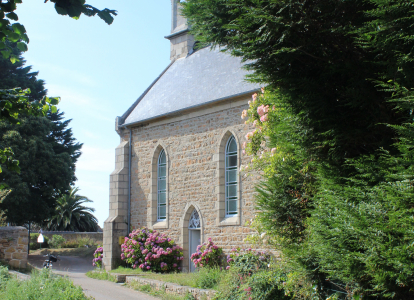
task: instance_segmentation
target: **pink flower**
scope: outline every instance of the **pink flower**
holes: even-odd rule
[[[257,98],[257,93],[256,93],[252,95],[252,99],[254,103],[255,102]]]
[[[247,110],[243,110],[241,116],[242,120],[243,119],[247,117]]]
[[[228,266],[227,265],[226,270],[229,270],[230,268],[230,266]]]
[[[257,108],[257,113],[261,116],[262,116],[267,113],[268,113],[269,109],[269,105],[265,106],[266,105],[262,105]]]
[[[276,152],[276,148],[272,148],[271,151],[272,155],[273,154]]]
[[[264,122],[268,121],[268,114],[266,114],[262,116],[261,115],[260,120],[262,122]]]
[[[245,137],[247,141],[248,140],[249,140],[253,137],[254,133],[255,132],[250,132],[248,133],[247,133]]]

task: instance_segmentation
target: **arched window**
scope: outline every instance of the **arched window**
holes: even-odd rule
[[[238,214],[238,161],[237,144],[233,135],[228,139],[225,151],[225,217],[233,216]]]
[[[161,151],[158,158],[157,171],[157,221],[162,221],[166,220],[166,168],[167,168],[165,151],[161,149]]]

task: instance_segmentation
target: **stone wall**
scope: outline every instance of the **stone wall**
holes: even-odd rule
[[[8,263],[11,267],[16,268],[23,269],[27,268],[28,254],[28,230],[23,227],[0,227],[0,260]]]
[[[194,288],[186,286],[182,286],[177,284],[166,282],[135,276],[126,276],[125,282],[128,284],[136,283],[140,285],[150,285],[152,289],[161,291],[165,291],[165,293],[170,294],[181,296],[186,296],[187,294],[191,294],[195,300],[210,300],[214,298],[216,291],[212,290]]]
[[[183,268],[188,268],[189,261],[188,244],[188,221],[192,211],[197,208],[201,218],[201,243],[211,237],[215,243],[227,252],[234,247],[249,247],[242,241],[251,233],[251,229],[244,224],[255,216],[254,203],[254,186],[260,179],[260,175],[252,173],[249,177],[239,171],[239,216],[232,218],[224,218],[224,165],[224,146],[230,136],[234,135],[237,141],[239,157],[239,166],[248,164],[252,158],[243,154],[241,145],[247,132],[253,130],[252,125],[246,125],[241,118],[242,111],[247,108],[250,95],[245,97],[197,110],[183,115],[152,123],[142,127],[132,128],[132,155],[131,224],[134,229],[145,226],[156,229],[167,234],[183,247],[185,258],[183,262]],[[160,149],[164,149],[167,155],[167,182],[168,186],[167,197],[167,220],[163,222],[156,222],[156,203],[157,199],[156,182],[156,163]],[[130,138],[125,134],[124,140]]]

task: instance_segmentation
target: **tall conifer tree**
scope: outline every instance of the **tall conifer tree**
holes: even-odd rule
[[[56,199],[69,190],[76,179],[75,174],[75,164],[80,155],[81,146],[73,137],[72,131],[68,126],[71,120],[63,120],[63,112],[53,113],[49,112],[46,117],[41,117],[21,115],[18,120],[20,124],[12,124],[4,120],[0,122],[1,148],[11,147],[19,164],[21,172],[17,173],[5,167],[0,175],[0,182],[7,184],[12,191],[0,205],[1,209],[6,211],[7,221],[17,224],[32,222],[40,223],[50,217],[56,203]],[[8,60],[0,58],[0,89],[13,88],[17,86],[23,89],[31,88],[30,101],[40,100],[48,92],[44,87],[44,81],[37,79],[37,72],[31,72],[31,66],[25,66],[25,62],[18,49],[13,47],[14,52],[20,61],[13,64]]]

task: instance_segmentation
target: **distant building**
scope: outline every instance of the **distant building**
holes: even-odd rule
[[[171,41],[171,63],[123,115],[116,119],[116,129],[122,140],[116,151],[116,167],[110,178],[110,202],[109,217],[104,224],[104,264],[107,269],[112,268],[120,257],[119,237],[126,236],[128,219],[128,200],[130,196],[130,225],[135,229],[145,226],[166,233],[184,248],[183,270],[192,270],[192,265],[189,258],[197,246],[211,237],[215,243],[226,251],[238,246],[243,246],[243,239],[253,232],[244,224],[254,217],[253,193],[255,185],[260,178],[256,174],[245,179],[240,173],[240,166],[249,162],[251,158],[242,154],[241,144],[246,134],[254,128],[245,124],[241,117],[242,111],[248,108],[248,101],[259,86],[245,81],[245,73],[240,59],[210,48],[194,49],[194,37],[189,34],[186,20],[180,14],[180,1],[172,0],[172,32],[166,38]]]

